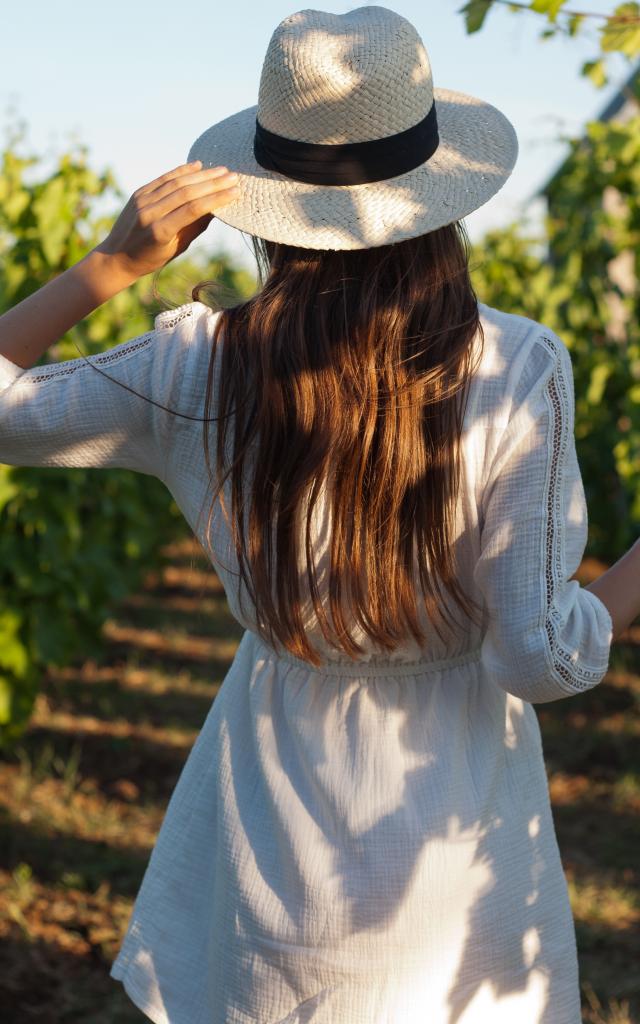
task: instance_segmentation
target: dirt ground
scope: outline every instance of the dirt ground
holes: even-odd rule
[[[141,1024],[146,1020],[108,973],[124,934],[131,909],[172,790],[235,652],[242,630],[229,614],[222,587],[197,543],[190,538],[170,547],[171,563],[162,573],[148,575],[140,592],[123,602],[104,628],[105,656],[47,673],[29,730],[14,753],[0,757],[0,1004],[6,1024]],[[537,706],[556,828],[576,926],[585,1024],[638,1024],[640,1020],[640,843],[640,627],[633,627],[614,647],[606,680],[581,698]],[[584,562],[578,577],[583,584],[606,567]]]

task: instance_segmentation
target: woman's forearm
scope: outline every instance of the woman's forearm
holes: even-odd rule
[[[606,606],[611,616],[613,628],[613,640],[617,640],[619,637],[640,614],[640,538],[632,546],[620,559],[604,573],[585,588],[593,592]]]
[[[137,278],[126,274],[121,266],[109,255],[94,249],[80,261],[0,316],[0,354],[22,368],[30,368],[51,345],[63,337],[65,333],[107,300],[134,282]]]

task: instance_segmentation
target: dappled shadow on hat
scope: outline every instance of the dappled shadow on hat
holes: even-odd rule
[[[219,220],[262,238],[313,248],[370,248],[425,233],[465,217],[490,199],[504,185],[517,159],[518,145],[514,129],[506,117],[493,106],[476,97],[449,90],[435,88],[435,102],[440,144],[431,157],[413,170],[385,180],[350,186],[323,186],[306,184],[260,166],[253,150],[257,105],[243,110],[203,133],[189,152],[200,157],[205,165],[225,164],[240,174],[238,198],[215,212]],[[324,90],[316,101],[313,88],[301,86],[300,135],[304,129],[306,142],[341,137],[329,127],[353,121],[353,106],[363,90],[359,74],[354,73],[350,82],[343,78],[340,89]],[[361,118],[365,128],[358,133],[349,132],[350,141],[385,137],[407,127],[403,122],[393,132],[393,107],[381,99],[376,120]]]

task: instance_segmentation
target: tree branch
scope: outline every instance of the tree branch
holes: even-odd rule
[[[572,16],[601,18],[611,22],[630,23],[640,23],[640,17],[623,15],[610,15],[591,12],[585,12],[561,9],[558,13]],[[493,0],[494,3],[502,3],[512,7],[517,7],[535,13],[540,13],[533,10],[528,4],[517,2],[513,2],[513,0]]]

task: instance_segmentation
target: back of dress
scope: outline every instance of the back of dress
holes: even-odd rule
[[[482,647],[483,663],[500,686],[534,704],[579,692],[597,684],[606,671],[612,628],[609,612],[599,598],[572,579],[579,566],[587,540],[587,506],[575,449],[573,376],[570,355],[562,340],[543,324],[479,304],[484,337],[482,362],[471,381],[463,428],[461,488],[454,529],[455,551],[461,585],[484,608],[482,625],[465,620],[453,602],[449,607],[461,626],[445,645],[425,617],[422,624],[427,638],[421,649],[410,639],[390,655],[380,652],[354,630],[365,650],[361,660],[400,661],[449,657]],[[118,467],[155,475],[164,481],[204,548],[210,485],[204,458],[201,421],[212,335],[217,315],[199,301],[157,315],[153,330],[97,356],[24,370],[0,355],[0,459],[10,465]],[[211,536],[215,567],[224,585],[232,614],[249,630],[257,629],[250,601],[238,584],[238,567],[228,526],[217,506]],[[320,573],[325,570],[330,523],[318,504],[314,552]],[[307,630],[325,660],[346,660],[325,644],[308,606]],[[172,417],[161,405],[176,410],[186,418]],[[128,388],[152,399],[146,403]],[[211,451],[215,451],[215,432],[211,432]]]
[[[170,800],[112,975],[155,1024],[441,1024],[581,1024],[577,953],[572,915],[552,818],[539,728],[533,705],[578,695],[601,681],[607,670],[613,625],[604,603],[573,580],[587,541],[587,511],[574,443],[574,397],[570,355],[560,339],[543,325],[480,305],[485,350],[469,394],[462,438],[463,474],[454,537],[461,585],[484,609],[480,626],[463,620],[446,647],[425,621],[425,645],[404,644],[390,656],[370,647],[357,663],[327,648],[310,620],[310,634],[326,660],[319,669],[268,646],[257,634],[250,602],[240,591],[230,532],[219,511],[214,518],[214,564],[245,633]],[[196,301],[157,317],[154,329],[99,356],[25,370],[0,357],[0,461],[18,465],[121,466],[163,479],[204,546],[209,494],[201,422],[215,314]],[[329,525],[320,513],[314,540],[317,562],[325,558]],[[162,405],[186,414],[184,419],[168,415]]]
[[[503,313],[479,302],[484,338],[482,362],[471,381],[463,428],[461,485],[453,536],[461,586],[484,609],[481,625],[465,618],[452,600],[447,605],[461,626],[443,642],[423,612],[420,620],[427,639],[421,648],[411,637],[391,654],[379,650],[354,626],[354,635],[365,650],[360,660],[390,663],[453,657],[483,647],[483,661],[504,687],[526,700],[538,703],[587,688],[602,679],[608,662],[610,616],[602,602],[571,579],[580,565],[587,539],[587,508],[574,442],[574,401],[571,359],[565,345],[551,330],[527,318]],[[165,480],[204,547],[209,494],[206,473],[193,471],[203,461],[201,424],[174,422]],[[178,409],[203,417],[202,384],[206,377],[215,314],[198,302],[158,316],[160,330],[180,331],[186,351]],[[238,565],[228,525],[217,507],[210,539],[215,553],[215,567],[223,583],[232,613],[247,630],[258,631],[250,600],[239,580]],[[315,511],[314,553],[325,611],[329,600],[322,583],[328,578],[329,518],[322,496]],[[304,628],[323,659],[351,665],[351,659],[326,645],[308,598]],[[306,585],[305,565],[300,563],[300,580]],[[227,507],[231,508],[230,491],[225,491]]]

